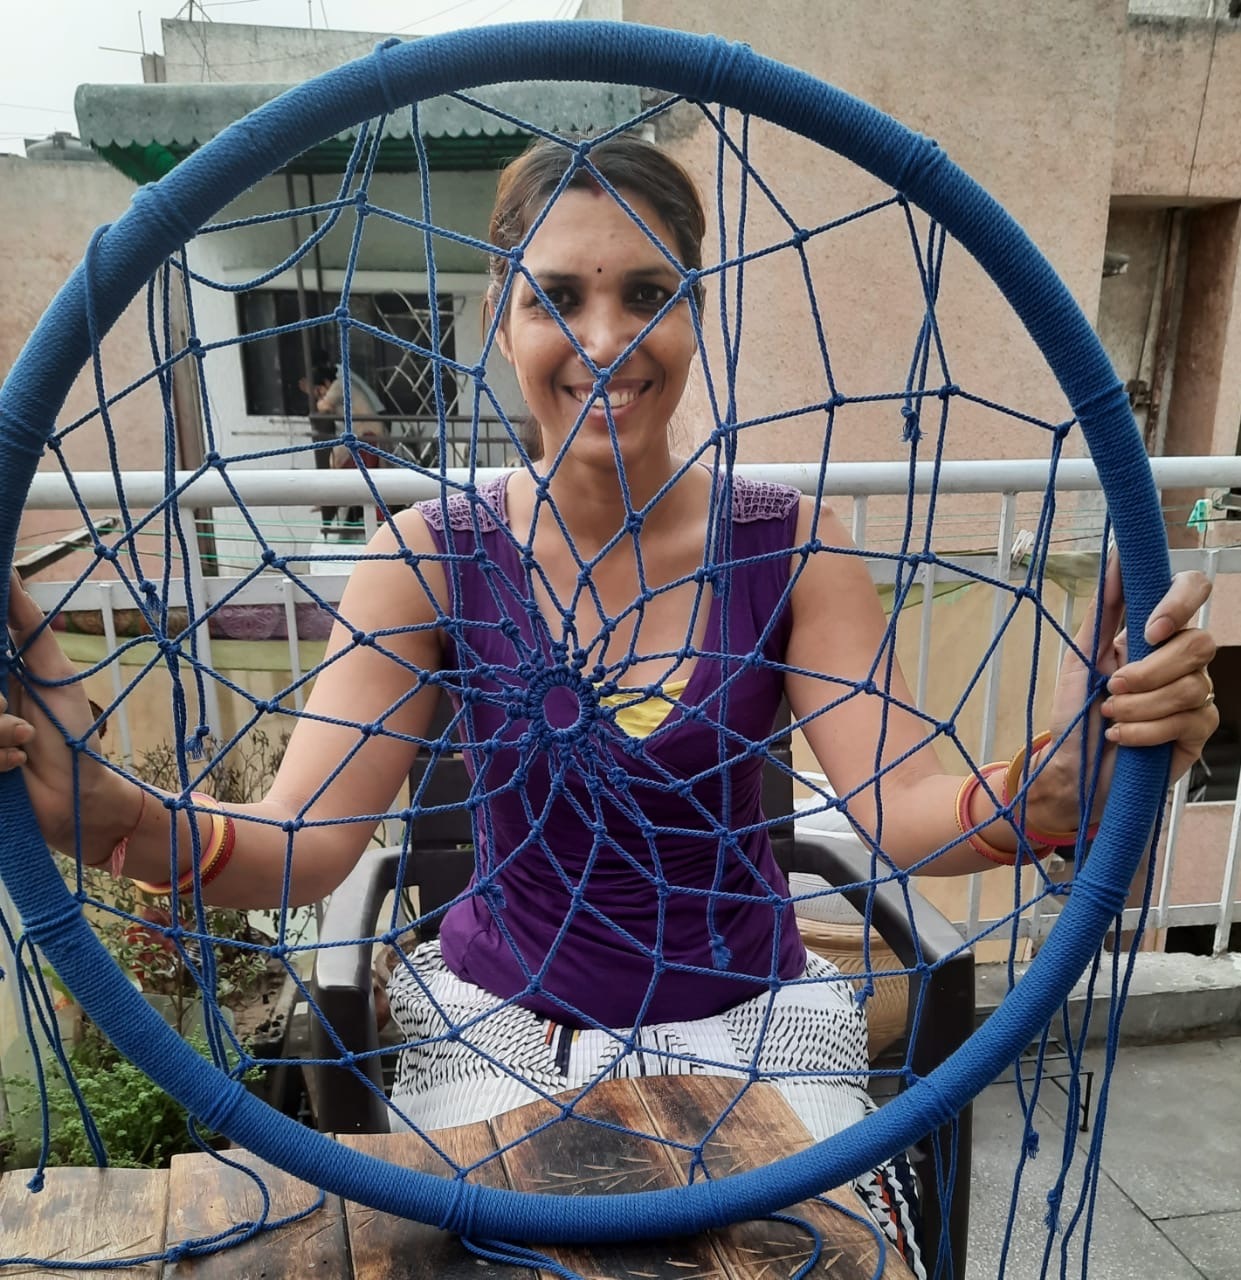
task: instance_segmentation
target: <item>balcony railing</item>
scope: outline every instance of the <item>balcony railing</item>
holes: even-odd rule
[[[923,601],[910,680],[920,707],[933,695],[935,640],[939,593],[982,576],[1013,581],[1021,547],[1020,513],[1046,488],[1046,462],[945,462],[935,482],[939,503],[954,494],[968,509],[966,545],[952,551],[952,564],[930,563],[919,566]],[[178,476],[177,500],[190,530],[224,529],[235,512],[234,490],[250,509],[305,510],[307,570],[320,597],[337,603],[348,575],[349,545],[314,545],[316,507],[363,505],[365,527],[357,531],[359,540],[375,526],[374,502],[359,472],[230,470],[227,475]],[[1173,891],[1178,865],[1187,858],[1196,805],[1189,802],[1188,780],[1181,780],[1170,795],[1148,926],[1156,930],[1188,926],[1214,926],[1216,951],[1225,951],[1236,911],[1241,841],[1241,801],[1235,793],[1215,806],[1231,807],[1226,848],[1214,851],[1221,864],[1217,888],[1189,902]],[[200,610],[226,601],[230,608],[263,607],[280,612],[290,680],[289,704],[300,710],[303,700],[307,609],[316,612],[309,596],[284,573],[257,573],[246,579],[224,566],[205,563],[200,541],[191,536],[184,540],[185,563],[169,584],[168,606],[184,605],[187,580]],[[1233,528],[1223,495],[1231,488],[1241,489],[1241,458],[1155,459],[1156,480],[1161,489],[1196,490],[1215,495],[1202,545],[1173,551],[1174,569],[1199,568],[1213,580],[1241,573],[1241,546],[1226,545]],[[827,468],[823,492],[849,506],[853,536],[860,545],[876,546],[877,511],[891,513],[908,488],[908,466],[900,464],[841,463]],[[42,606],[97,615],[108,652],[118,647],[118,613],[131,603],[121,583],[90,577],[65,596],[68,583],[33,582],[30,589]],[[70,523],[85,509],[101,519],[117,512],[117,481],[110,473],[76,475],[79,506],[60,475],[39,474],[32,487],[27,508],[71,512]],[[1089,461],[1065,461],[1056,470],[1057,495],[1084,494],[1075,528],[1081,544],[1098,546],[1101,504],[1097,478]],[[411,471],[386,470],[367,473],[387,504],[401,505],[439,494],[438,481]],[[991,759],[1004,685],[1000,662],[991,662],[984,676],[975,759]],[[123,492],[131,510],[150,510],[166,500],[163,474],[130,472],[123,475]],[[744,466],[745,472],[814,492],[820,480],[817,464]],[[964,905],[955,914],[972,937],[996,922],[982,910],[981,877],[973,877]],[[1024,915],[1018,932],[1037,940],[1050,929],[1052,910],[1037,905]],[[131,760],[132,729],[123,700],[115,713],[120,755]],[[1012,593],[994,586],[991,616],[994,635],[1012,604]],[[869,561],[877,585],[892,582],[894,559],[880,556]],[[208,681],[205,711],[214,728],[221,723],[217,689]],[[1080,593],[1070,585],[1058,621],[1067,631]],[[212,664],[210,629],[200,624],[195,635],[203,663]],[[448,471],[450,483],[481,482],[493,471]],[[917,469],[914,489],[927,493],[933,480],[929,465]],[[122,685],[118,665],[111,663],[112,690],[119,697]],[[1139,908],[1129,908],[1124,923],[1135,925]],[[1210,602],[1200,621],[1210,624]]]

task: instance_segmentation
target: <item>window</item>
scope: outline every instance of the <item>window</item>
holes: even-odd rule
[[[436,420],[435,362],[370,332],[353,329],[350,336],[350,370],[354,381],[353,410],[359,419],[368,413],[430,423]],[[307,417],[311,410],[305,387],[306,373],[302,333],[293,330],[243,343],[241,349],[246,410],[249,415]],[[350,314],[359,322],[425,349],[431,349],[432,311],[428,295],[388,290],[377,294],[350,294]],[[301,319],[294,290],[255,290],[238,296],[238,328],[243,335],[297,323]],[[340,364],[339,328],[330,322],[308,331],[312,362],[315,366]],[[439,295],[440,350],[449,359],[455,358],[456,311],[452,296]],[[453,373],[441,365],[440,382],[446,415],[456,413],[458,389]],[[307,291],[306,306],[311,316],[330,314],[337,297]],[[370,404],[357,403],[365,395]]]

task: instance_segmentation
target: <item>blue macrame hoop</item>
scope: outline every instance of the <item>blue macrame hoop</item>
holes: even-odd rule
[[[1122,386],[1083,314],[1051,267],[1005,211],[928,140],[827,84],[719,39],[629,25],[573,23],[507,25],[381,47],[372,55],[297,88],[233,126],[156,185],[139,190],[129,211],[98,242],[92,264],[93,309],[101,337],[155,270],[210,217],[258,180],[322,139],[412,101],[489,83],[529,79],[568,79],[643,85],[749,112],[840,153],[908,197],[962,244],[998,285],[1042,352],[1083,428],[1110,506],[1131,620],[1146,617],[1168,586],[1170,572],[1159,506],[1146,455]],[[957,1054],[870,1117],[828,1141],[752,1173],[641,1195],[564,1197],[496,1190],[404,1170],[343,1147],[272,1110],[206,1062],[154,1013],[98,943],[45,847],[17,772],[0,776],[0,871],[32,939],[115,1046],[202,1121],[273,1164],[353,1201],[479,1237],[572,1242],[607,1241],[690,1233],[767,1213],[846,1182],[950,1119],[1039,1035],[1092,958],[1114,919],[1149,839],[1165,784],[1169,750],[1121,751],[1098,838],[1054,931],[1016,991]],[[0,595],[6,592],[23,500],[68,389],[91,353],[84,273],[79,267],[51,305],[0,392]],[[1147,652],[1139,627],[1130,623],[1131,658]]]

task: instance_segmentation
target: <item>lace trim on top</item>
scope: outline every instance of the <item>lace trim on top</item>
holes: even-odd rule
[[[475,496],[460,492],[452,494],[445,503],[438,499],[419,502],[416,506],[429,526],[442,533],[444,529],[444,512],[447,507],[449,525],[454,531],[467,532],[477,527],[481,533],[497,531],[501,524],[507,525],[506,490],[510,471],[478,484]],[[749,523],[786,518],[797,504],[799,495],[797,490],[781,484],[734,475],[732,483],[732,510],[734,523]]]

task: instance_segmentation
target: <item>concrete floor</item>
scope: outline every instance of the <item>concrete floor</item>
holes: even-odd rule
[[[1241,1280],[1241,1037],[1220,1040],[1121,1048],[1106,1105],[1107,1113],[1087,1275],[1096,1280]],[[1043,1082],[1036,1108],[1039,1155],[1026,1165],[1015,1228],[1001,1272],[1003,1241],[1023,1125],[1022,1111],[1013,1083],[989,1086],[975,1104],[970,1250],[966,1280],[1082,1277],[1082,1225],[1069,1235],[1066,1254],[1062,1260],[1063,1233],[1054,1240],[1045,1270],[1047,1191],[1058,1172],[1065,1133],[1066,1098],[1052,1081]],[[1095,1107],[1089,1132],[1071,1132],[1079,1163],[1096,1134],[1101,1076],[1096,1076]],[[1064,1192],[1061,1222],[1067,1227],[1081,1186],[1079,1169]],[[1099,1067],[1102,1054],[1093,1052],[1088,1065]]]

